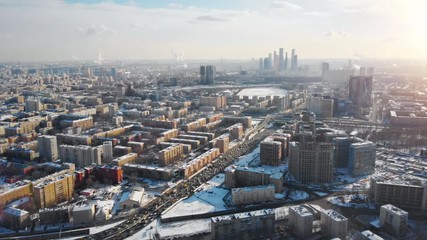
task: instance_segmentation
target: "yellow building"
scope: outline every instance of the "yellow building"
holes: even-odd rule
[[[37,207],[42,208],[46,208],[55,206],[59,203],[64,202],[69,200],[73,197],[74,189],[74,179],[73,175],[67,174],[63,174],[56,176],[49,176],[44,179],[39,183],[35,185],[33,191],[34,197]]]

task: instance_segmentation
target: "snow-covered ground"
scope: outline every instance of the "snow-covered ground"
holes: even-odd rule
[[[290,190],[289,194],[288,195],[288,200],[294,201],[307,199],[309,198],[309,194],[303,191],[295,190]]]
[[[195,214],[199,214],[203,213],[214,212],[228,209],[223,200],[223,199],[229,192],[229,190],[224,188],[219,187],[224,181],[224,174],[218,174],[210,180],[201,186],[191,197],[184,199],[163,214],[162,217],[165,218]]]
[[[123,221],[120,221],[113,223],[105,225],[100,226],[92,227],[89,229],[90,234],[95,234],[106,230],[114,227],[120,224],[126,220],[121,220]]]
[[[370,205],[368,200],[368,196],[364,194],[360,194],[356,195],[345,195],[333,197],[328,198],[328,200],[331,204],[342,207],[366,208],[373,208],[375,207]]]
[[[193,235],[203,233],[207,233],[211,232],[211,219],[202,219],[198,220],[184,221],[162,224],[158,225],[157,230],[161,238],[172,237],[181,237]]]

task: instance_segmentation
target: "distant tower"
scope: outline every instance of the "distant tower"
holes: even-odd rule
[[[266,56],[266,58],[264,58],[264,70],[268,69],[269,67],[269,60]]]
[[[281,48],[279,50],[279,71],[283,71],[284,69],[284,50],[285,49]]]
[[[326,82],[327,78],[326,80],[329,70],[329,63],[325,62],[323,62],[321,66],[322,67],[322,71],[321,76],[322,82]]]
[[[295,57],[296,57],[295,53],[295,49],[292,49],[291,56],[291,64],[290,68],[292,72],[293,71],[296,69],[295,62],[296,64]]]
[[[279,61],[279,56],[278,58],[277,53],[278,52],[274,51],[274,55],[273,66],[274,70],[277,70],[278,69]]]
[[[206,66],[202,65],[201,67],[200,65],[200,84],[206,84]]]
[[[215,66],[211,65],[207,65],[206,68],[206,84],[209,85],[213,85],[214,83],[215,78],[216,70]]]
[[[288,69],[288,60],[289,62],[288,56],[288,52],[286,52],[285,55],[284,66],[284,70],[287,71]]]
[[[298,56],[296,53],[294,56],[294,67],[293,71],[296,71],[298,68]]]
[[[349,82],[349,99],[353,101],[353,105],[356,111],[359,111],[364,108],[368,108],[372,106],[372,94],[373,80],[372,76],[351,76]]]
[[[269,53],[268,57],[269,61],[269,69],[272,69],[273,60],[272,53]]]

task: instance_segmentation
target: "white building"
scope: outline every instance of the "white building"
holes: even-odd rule
[[[111,162],[113,158],[113,149],[112,142],[111,141],[107,141],[102,144],[103,151],[103,162],[106,163],[111,163]]]
[[[390,204],[385,205],[381,206],[380,211],[380,226],[384,228],[388,231],[395,236],[399,236],[406,231],[406,230],[408,223],[408,212],[405,211],[394,206]]]
[[[37,99],[32,98],[28,98],[25,102],[25,111],[27,112],[31,112],[35,111],[37,112],[43,110],[43,104]]]
[[[231,191],[232,201],[234,205],[247,204],[257,203],[266,201],[270,201],[275,199],[275,188],[273,184],[268,184],[270,185],[263,185],[252,187],[233,188]]]
[[[313,227],[314,216],[313,215],[308,209],[300,205],[295,206],[289,207],[289,225],[290,227],[298,237],[302,238],[306,238],[311,236],[312,235]]]
[[[73,212],[73,223],[76,224],[91,224],[94,220],[95,209],[95,205],[91,204],[86,204],[84,205],[78,205],[74,207]]]
[[[348,231],[348,219],[339,213],[333,210],[334,209],[329,209],[321,212],[321,229],[322,235],[326,238],[330,239],[331,238],[335,238],[346,239]]]
[[[59,149],[60,155],[60,159],[65,162],[68,162],[73,163],[78,167],[85,167],[90,165],[94,163],[99,164],[101,164],[102,151],[102,147],[92,147],[84,145],[75,146],[71,145],[61,145]]]
[[[137,208],[141,206],[143,201],[144,190],[142,189],[138,190],[134,190],[130,192],[124,192],[120,200],[120,208],[122,209],[126,209]]]

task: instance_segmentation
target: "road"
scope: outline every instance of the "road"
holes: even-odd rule
[[[132,235],[149,224],[152,221],[160,217],[161,213],[180,199],[191,196],[198,187],[216,175],[224,171],[224,169],[235,161],[239,157],[254,149],[262,140],[273,133],[273,130],[263,129],[272,119],[268,117],[255,127],[253,133],[257,133],[252,138],[248,139],[238,146],[230,150],[222,155],[209,165],[201,170],[190,178],[182,181],[172,188],[169,189],[162,193],[161,197],[157,197],[146,206],[141,209],[137,213],[121,224],[102,232],[82,238],[83,239],[98,239],[102,240],[111,239],[123,239]]]

